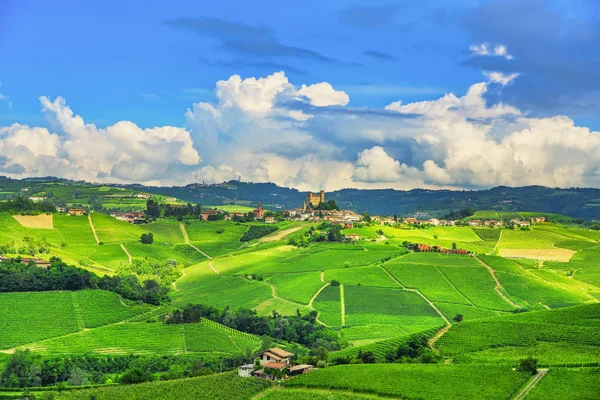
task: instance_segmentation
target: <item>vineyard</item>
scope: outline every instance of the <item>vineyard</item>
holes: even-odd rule
[[[172,381],[143,383],[138,385],[133,385],[74,391],[61,394],[56,398],[60,400],[87,400],[91,399],[102,400],[155,400],[169,399],[176,395],[176,399],[185,400],[247,400],[263,390],[270,384],[266,381],[260,380],[239,378],[230,372],[211,376],[201,377]]]
[[[443,365],[377,364],[375,365],[351,365],[331,367],[292,379],[284,385],[290,387],[300,387],[334,389],[353,391],[401,398],[452,399],[472,399],[507,398],[516,392],[519,387],[527,378],[525,374],[513,371],[509,368],[496,366]],[[485,393],[481,389],[482,382],[485,382]]]

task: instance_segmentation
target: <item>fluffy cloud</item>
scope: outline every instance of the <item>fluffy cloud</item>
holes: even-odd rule
[[[513,59],[513,56],[509,54],[507,49],[505,45],[500,44],[495,46],[486,44],[485,42],[481,44],[474,44],[469,47],[469,49],[474,55],[485,56],[497,56],[502,57],[508,60]]]
[[[169,180],[169,175],[180,169],[187,169],[200,163],[199,153],[194,149],[190,133],[183,128],[165,126],[147,129],[142,129],[130,121],[121,121],[105,128],[99,128],[92,124],[86,124],[82,117],[74,114],[63,98],[59,97],[52,101],[46,97],[41,97],[42,110],[47,113],[53,124],[58,127],[60,133],[51,133],[48,129],[15,124],[11,126],[0,128],[0,157],[5,157],[13,165],[19,165],[23,168],[19,176],[44,175],[55,175],[78,179],[103,180],[122,182],[164,182]]]
[[[573,120],[565,116],[534,118],[514,107],[500,102],[490,103],[486,98],[490,92],[510,88],[517,75],[489,71],[486,81],[473,84],[463,95],[449,93],[437,99],[410,103],[396,101],[381,109],[354,108],[349,105],[349,96],[325,82],[297,86],[291,83],[282,71],[265,77],[243,79],[237,75],[216,83],[214,102],[194,103],[186,113],[187,127],[159,127],[144,129],[129,121],[121,121],[106,127],[98,127],[75,115],[62,98],[39,100],[56,130],[15,124],[0,128],[0,173],[12,176],[53,175],[96,181],[135,182],[154,184],[183,184],[195,181],[217,182],[241,177],[247,181],[272,182],[305,190],[325,189],[332,190],[348,187],[373,188],[473,188],[499,185],[600,186],[600,133],[574,124]]]

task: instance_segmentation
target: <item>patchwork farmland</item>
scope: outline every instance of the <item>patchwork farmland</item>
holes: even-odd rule
[[[27,349],[35,357],[88,357],[97,358],[158,357],[177,360],[200,360],[214,372],[232,368],[265,345],[275,340],[278,346],[289,346],[302,362],[319,362],[320,370],[287,381],[275,388],[265,381],[240,379],[227,372],[209,377],[147,383],[136,386],[111,386],[62,393],[56,398],[139,398],[176,389],[195,398],[217,392],[224,382],[238,388],[241,397],[320,399],[415,398],[512,398],[526,393],[524,398],[560,398],[568,384],[578,381],[581,388],[570,389],[584,399],[599,381],[600,345],[600,237],[590,230],[558,224],[541,224],[522,230],[462,226],[414,228],[405,224],[397,226],[359,224],[341,233],[360,235],[360,240],[349,242],[316,241],[306,246],[294,245],[318,224],[277,222],[278,231],[265,239],[239,240],[254,222],[182,220],[163,217],[139,226],[97,212],[86,216],[51,214],[33,217],[0,213],[0,244],[3,256],[57,258],[109,280],[134,275],[141,282],[153,278],[166,290],[171,301],[155,305],[129,300],[116,292],[98,289],[0,293],[0,367],[5,368],[11,356]],[[310,339],[327,349],[325,359],[316,359],[316,349],[298,342],[310,340],[292,336],[292,342],[246,331],[261,331],[244,323],[248,310],[271,326],[265,332],[285,332],[291,323],[311,321],[323,337]],[[219,322],[204,317],[189,323],[165,323],[180,311],[199,305],[220,311]],[[408,251],[405,242],[469,250],[470,256]],[[530,375],[515,370],[522,359],[532,356],[546,372],[532,382]],[[479,218],[507,218],[497,212],[475,214]],[[151,245],[140,242],[142,234],[153,234]],[[409,355],[416,343],[420,343],[416,355]],[[482,379],[489,383],[481,390]]]

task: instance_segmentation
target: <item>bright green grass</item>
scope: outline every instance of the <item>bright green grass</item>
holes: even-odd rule
[[[525,212],[519,211],[518,213],[521,217],[525,219],[529,219],[533,217],[545,217],[548,219],[555,221],[569,221],[573,219],[574,218],[570,217],[564,215],[552,213],[538,212]]]
[[[217,208],[227,212],[241,212],[246,213],[254,211],[254,207],[247,206],[241,205],[224,205],[212,206],[208,205],[210,206],[206,206],[203,208]]]
[[[220,374],[179,380],[150,382],[141,384],[109,387],[66,392],[59,394],[58,400],[87,400],[91,399],[102,400],[169,400],[175,397],[179,400],[249,400],[270,385],[268,381],[255,379],[238,378],[234,372]]]
[[[507,398],[514,394],[527,378],[527,374],[514,371],[508,367],[488,366],[425,364],[373,364],[369,365],[351,365],[337,366],[319,370],[294,378],[284,384],[289,387],[304,386],[315,388],[339,389],[352,390],[389,396],[430,399],[476,399]]]
[[[439,302],[434,302],[437,308],[451,321],[457,314],[463,315],[463,321],[468,321],[498,316],[504,314],[499,311],[482,308],[471,305]]]
[[[498,248],[511,249],[549,249],[553,248],[555,243],[565,240],[565,237],[552,232],[534,228],[528,231],[508,229],[503,230],[502,236],[498,244]]]
[[[510,311],[515,309],[507,302],[494,290],[495,284],[493,278],[486,268],[482,266],[476,267],[463,267],[459,268],[442,266],[437,269],[450,281],[457,291],[467,298],[473,305],[484,308],[503,311]]]
[[[545,262],[544,267],[551,269],[563,269],[575,274],[573,279],[585,282],[600,288],[600,246],[596,246],[576,252],[568,263],[554,262]]]
[[[268,391],[260,398],[264,400],[286,400],[290,399],[299,400],[365,400],[380,399],[380,397],[374,397],[374,395],[368,395],[351,393],[332,390],[318,390],[296,389],[280,389],[276,390]]]
[[[293,306],[293,313],[299,305],[289,304],[283,304],[279,302],[267,303],[273,299],[271,289],[267,284],[261,282],[248,280],[241,277],[225,276],[218,276],[210,267],[208,262],[204,262],[185,269],[185,276],[176,281],[177,291],[173,291],[171,296],[175,304],[184,304],[188,303],[205,304],[220,308],[228,306],[234,309],[242,307],[255,308],[262,305],[261,309],[262,313],[269,313],[274,309],[269,306],[275,306],[282,313],[289,313]]]
[[[472,216],[467,219],[493,219],[497,220],[501,218],[497,211],[489,210],[479,210],[475,212],[473,216]]]
[[[386,357],[391,353],[396,353],[399,346],[416,336],[418,337],[423,336],[430,338],[435,335],[441,326],[441,325],[435,328],[422,329],[422,330],[408,333],[400,330],[395,337],[385,339],[358,346],[349,347],[342,350],[330,353],[329,359],[332,360],[338,357],[352,358],[356,356],[359,351],[368,352],[373,352],[377,362],[387,362]],[[345,328],[341,331],[344,332],[355,328]]]
[[[92,213],[91,216],[93,224],[99,239],[101,242],[108,243],[135,242],[140,240],[140,237],[143,232],[140,227],[124,221],[117,220],[109,215],[98,213]]]
[[[542,365],[558,366],[571,365],[571,366],[584,363],[596,363],[600,362],[600,347],[591,345],[583,345],[568,343],[540,342],[527,347],[517,346],[510,346],[486,349],[488,350],[477,351],[455,357],[453,362],[460,363],[481,363],[483,364],[492,362],[514,366],[518,365],[520,359],[527,357],[532,357],[542,361]]]
[[[44,240],[51,245],[60,245],[64,240],[60,232],[56,229],[40,229],[26,228],[22,226],[8,213],[2,212],[0,215],[0,243],[4,243],[21,242],[26,237],[34,238],[38,240]]]
[[[87,216],[56,215],[54,217],[54,228],[59,230],[64,238],[65,242],[70,245],[89,244],[87,245],[96,244],[96,241],[90,226]]]
[[[526,353],[526,348],[541,343],[588,346],[597,345],[600,341],[600,304],[592,304],[556,310],[525,313],[456,324],[436,343],[442,353],[449,356],[463,355],[467,353],[502,347],[520,347],[524,349],[522,354]]]
[[[335,326],[341,326],[341,314],[340,291],[339,287],[328,286],[322,290],[313,303],[314,308],[319,312],[319,320],[328,325]]]
[[[355,326],[343,328],[340,332],[342,336],[351,342],[355,346],[357,346],[376,342],[385,339],[402,337],[418,331],[422,330],[422,327],[417,327],[416,329],[414,325],[376,324],[371,324],[369,325]]]
[[[437,253],[427,253],[413,252],[395,261],[403,264],[408,263],[433,265],[438,266],[456,266],[460,267],[465,266],[481,266],[476,259],[472,257],[452,255],[445,255]]]
[[[89,258],[96,262],[116,271],[124,266],[129,264],[129,260],[126,254],[123,250],[119,244],[108,244],[96,246],[93,252],[88,255]]]
[[[401,264],[402,259],[395,261],[391,261],[384,266],[397,280],[407,287],[417,289],[422,293],[430,300],[434,302],[438,301],[461,304],[473,304],[465,296],[458,292],[450,281],[436,266],[415,264]]]
[[[124,320],[152,310],[153,307],[146,305],[130,305],[121,300],[117,294],[112,292],[97,290],[84,290],[82,291],[72,292],[71,295],[76,314],[79,313],[84,323],[84,328],[92,328],[115,322]]]
[[[497,277],[512,300],[519,304],[522,308],[535,309],[544,309],[544,305],[553,308],[574,305],[590,299],[580,292],[573,290],[568,291],[560,287],[554,286],[527,269],[522,268],[512,261],[500,257],[484,256],[480,258],[494,269]]]
[[[150,223],[143,225],[143,230],[149,232],[153,233],[155,241],[165,242],[173,244],[180,244],[184,243],[184,238],[178,222],[176,219],[172,218],[166,219],[167,218],[162,218]]]
[[[246,351],[246,347],[250,342],[243,333],[234,334],[232,330],[214,323],[180,324],[167,325],[162,323],[130,322],[129,323],[108,325],[60,338],[51,339],[36,343],[31,349],[36,351],[51,354],[182,354],[187,352],[196,353],[213,353],[240,354]],[[254,351],[260,344],[260,340],[257,338],[252,341],[250,348]],[[235,336],[245,336],[238,341]]]
[[[324,276],[326,281],[331,282],[332,280],[336,280],[342,284],[349,285],[375,286],[380,287],[389,287],[396,288],[399,286],[378,266],[367,266],[365,267],[343,268],[342,269],[326,270]]]
[[[0,293],[0,349],[6,349],[19,345],[34,342],[45,338],[62,335],[77,331],[78,327],[70,292],[35,292],[33,293]]]
[[[275,285],[277,293],[280,297],[305,304],[308,304],[310,300],[324,284],[320,279],[320,272],[307,272],[309,273],[289,274],[285,274],[275,275],[268,278],[269,282]]]
[[[191,242],[201,242],[206,241],[210,242],[217,241],[235,241],[239,242],[239,239],[246,230],[247,230],[248,226],[244,224],[237,225],[235,222],[227,221],[194,221],[189,224],[186,222],[185,227]],[[223,232],[220,233],[221,229]]]
[[[344,293],[346,317],[346,325],[350,326],[359,325],[384,324],[414,325],[435,327],[443,324],[443,320],[439,316],[418,294],[400,289],[395,289],[361,286],[354,286],[344,285]]]
[[[166,244],[154,242],[153,244],[131,243],[126,243],[125,246],[134,259],[135,257],[143,258],[147,257],[151,259],[162,261],[169,259],[173,259],[184,264],[191,264],[200,262],[206,259],[203,255],[186,246],[186,252],[180,251],[183,248],[177,247],[172,247]]]
[[[205,253],[212,257],[218,257],[234,251],[238,249],[242,244],[238,241],[217,241],[213,242],[191,242],[193,244]]]
[[[4,293],[0,294],[0,348],[6,348],[27,343],[35,342],[45,338],[59,336],[85,328],[95,327],[124,320],[152,310],[150,306],[127,305],[121,302],[116,293],[98,290],[86,290],[74,292],[48,292]]]
[[[531,392],[527,395],[527,399],[536,400],[543,400],[564,399],[566,398],[584,400],[594,400],[598,399],[600,392],[600,369],[581,369],[573,370],[556,368],[549,370],[542,380],[535,386]]]

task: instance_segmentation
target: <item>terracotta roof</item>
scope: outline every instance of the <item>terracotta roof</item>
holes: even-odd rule
[[[263,365],[264,368],[281,369],[283,369],[287,367],[287,364],[282,363],[268,362]]]
[[[278,356],[275,354],[269,351],[264,351],[261,353],[258,354],[261,355],[266,355],[271,358],[277,360],[282,360],[283,358]]]
[[[280,357],[281,357],[285,358],[294,356],[294,354],[286,351],[280,348],[269,348],[268,351],[277,355]]]

